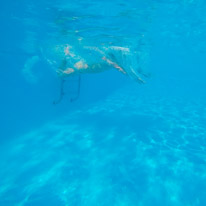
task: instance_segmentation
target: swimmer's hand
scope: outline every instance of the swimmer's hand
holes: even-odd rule
[[[68,68],[64,70],[60,69],[59,69],[56,71],[59,76],[66,76],[71,74],[74,73],[75,70],[72,68]]]
[[[139,77],[137,77],[136,80],[137,81],[141,84],[145,84],[146,82],[142,79]]]

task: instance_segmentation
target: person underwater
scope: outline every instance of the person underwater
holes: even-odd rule
[[[57,70],[58,75],[61,77],[65,77],[72,76],[77,74],[90,73],[98,73],[113,68],[117,70],[123,74],[131,77],[135,80],[140,83],[145,83],[145,81],[141,76],[147,77],[145,73],[140,69],[137,71],[131,67],[127,61],[126,60],[128,57],[133,58],[131,54],[130,49],[126,47],[114,46],[107,47],[103,47],[100,49],[97,47],[84,47],[84,52],[85,52],[90,55],[88,59],[94,59],[94,56],[96,61],[97,62],[90,63],[80,56],[75,53],[73,47],[67,44],[64,48],[64,57],[58,69]]]

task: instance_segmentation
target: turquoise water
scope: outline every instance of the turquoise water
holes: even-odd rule
[[[0,206],[160,206],[206,206],[206,94],[205,68],[206,44],[206,3],[202,0],[147,0],[128,1],[118,0],[112,1],[28,0],[21,0],[17,2],[10,1],[4,2],[0,8],[1,36],[0,58],[1,62],[0,89],[1,87],[0,117]],[[81,65],[87,69],[93,68],[94,72],[77,71]],[[67,69],[74,69],[74,75],[66,75]],[[99,72],[95,72],[98,67]]]

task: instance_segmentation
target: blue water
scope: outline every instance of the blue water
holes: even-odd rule
[[[206,206],[206,99],[206,61],[206,2],[202,0],[115,0],[111,1],[79,0],[25,0],[13,1],[9,0],[1,3],[0,12],[1,37],[0,58],[1,62],[0,81],[0,206],[200,206]],[[63,77],[57,73],[58,69],[66,69],[61,66],[65,55],[70,67],[80,60],[90,65],[101,63],[103,72],[80,74],[80,95],[78,96],[78,76]],[[129,75],[125,75],[113,65],[103,62],[104,55],[125,69]],[[61,95],[61,80],[64,79],[63,89],[65,94],[58,104],[53,104]],[[134,72],[142,77],[146,84],[138,82]],[[69,44],[69,49],[75,56],[65,54],[65,49]],[[129,51],[119,51],[123,48]]]

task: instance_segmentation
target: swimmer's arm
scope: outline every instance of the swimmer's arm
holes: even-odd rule
[[[123,74],[127,74],[125,70],[115,62],[112,61],[104,56],[102,59],[103,60],[109,64],[110,65],[117,69],[119,71],[123,73]]]
[[[146,83],[132,68],[130,74],[132,78],[136,81],[137,81],[142,84]]]

